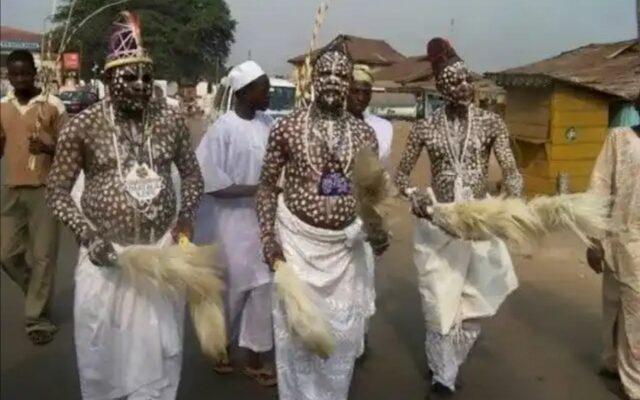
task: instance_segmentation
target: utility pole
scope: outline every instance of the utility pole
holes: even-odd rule
[[[454,43],[456,42],[455,31],[455,18],[452,18],[450,22],[450,40]]]
[[[636,8],[637,26],[637,38],[640,42],[640,0],[636,0]]]

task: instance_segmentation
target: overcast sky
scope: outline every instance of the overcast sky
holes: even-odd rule
[[[435,36],[446,36],[451,38],[460,55],[477,71],[497,70],[538,60],[584,44],[628,39],[636,36],[635,0],[332,0],[321,34],[322,44],[341,33],[387,40],[393,47],[406,55],[423,54],[427,40]],[[270,73],[288,72],[287,59],[307,50],[318,0],[227,0],[238,25],[230,63],[242,62],[250,55]],[[1,0],[1,24],[41,31],[44,18],[50,13],[51,0]]]

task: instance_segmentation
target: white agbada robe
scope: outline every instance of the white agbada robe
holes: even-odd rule
[[[375,132],[379,148],[379,157],[387,169],[389,169],[390,158],[393,138],[393,125],[387,120],[365,111],[364,116],[365,121]]]
[[[78,264],[75,273],[74,323],[74,335],[82,395],[83,400],[113,400],[117,399],[138,400],[175,400],[181,374],[185,300],[182,294],[169,295],[161,292],[155,287],[150,285],[147,290],[135,287],[122,274],[118,268],[99,268],[88,259],[87,250],[83,248],[80,252]],[[155,245],[138,247],[164,247],[173,244],[172,234],[168,233]],[[125,249],[120,246],[115,246],[117,253]]]
[[[636,310],[640,300],[640,136],[631,128],[616,128],[609,133],[594,167],[591,179],[590,191],[605,196],[614,196],[611,214],[618,232],[603,243],[607,260],[603,273],[603,336],[605,347],[603,357],[605,367],[612,372],[618,372],[626,392],[631,400],[640,400],[640,315]]]
[[[299,278],[308,285],[312,298],[317,304],[319,310],[325,314],[334,338],[334,350],[331,358],[324,360],[310,352],[290,332],[287,317],[280,301],[274,301],[273,313],[278,381],[279,400],[347,400],[348,393],[356,357],[361,353],[364,334],[365,306],[362,301],[367,274],[364,237],[361,220],[357,220],[344,230],[336,231],[319,228],[307,224],[295,216],[286,206],[281,195],[278,207],[276,229],[287,262],[294,270]]]
[[[391,123],[385,119],[379,117],[368,112],[364,112],[364,121],[374,130],[378,143],[380,160],[389,173],[391,148],[393,137],[393,127]],[[367,267],[368,272],[367,281],[365,287],[365,293],[366,315],[368,319],[375,314],[376,309],[375,300],[376,302],[375,281],[375,257],[371,246],[367,243],[366,247]],[[368,331],[369,325],[367,319],[366,330]]]
[[[259,228],[256,211],[255,198],[226,199],[214,198],[209,194],[235,185],[258,185],[272,119],[262,112],[258,112],[252,121],[241,119],[234,111],[230,111],[218,119],[208,130],[199,145],[196,154],[200,164],[205,184],[206,207],[214,207],[209,211],[216,216],[212,222],[214,235],[221,247],[222,262],[227,265],[227,315],[231,338],[238,336],[239,346],[257,352],[268,352],[273,346],[271,310],[271,274],[268,267],[263,260]],[[203,219],[198,224],[206,224],[209,219],[205,213],[200,213],[199,217]]]

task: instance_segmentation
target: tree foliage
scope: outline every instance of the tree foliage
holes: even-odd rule
[[[93,17],[73,34],[66,50],[81,52],[81,75],[86,78],[91,76],[93,65],[103,66],[107,50],[108,36],[117,13],[125,9],[133,12],[140,17],[144,44],[154,60],[156,77],[184,82],[194,82],[199,79],[211,79],[225,63],[233,43],[236,23],[232,18],[225,0],[129,0],[129,2],[108,8]],[[102,0],[76,0],[71,16],[69,32],[73,32],[86,17],[109,2]],[[54,31],[54,43],[59,44],[63,29],[68,17],[73,0],[67,0],[58,7],[53,21],[58,24]]]

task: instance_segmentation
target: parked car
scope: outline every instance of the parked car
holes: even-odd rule
[[[84,110],[98,101],[98,96],[94,93],[90,91],[84,90],[76,90],[72,91],[67,91],[61,92],[58,96],[64,105],[68,114],[75,114],[79,113]]]
[[[415,94],[407,93],[376,91],[374,87],[374,91],[370,105],[369,110],[372,114],[388,119],[397,120],[411,120],[416,118],[417,112],[417,103]]]

